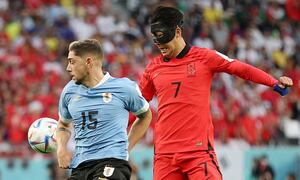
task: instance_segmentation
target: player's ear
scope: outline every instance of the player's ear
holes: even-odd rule
[[[88,66],[92,65],[92,57],[86,57],[86,65]]]
[[[181,28],[177,26],[175,32],[176,30],[176,36],[179,37],[181,36],[181,32],[182,32]]]

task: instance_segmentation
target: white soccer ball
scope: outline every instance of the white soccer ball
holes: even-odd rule
[[[38,119],[32,123],[28,131],[28,140],[29,144],[34,151],[42,153],[50,153],[55,151],[57,147],[55,132],[56,131],[58,122],[56,120],[49,118],[46,117]]]

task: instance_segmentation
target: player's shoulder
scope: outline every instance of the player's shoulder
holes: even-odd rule
[[[190,58],[204,63],[209,61],[215,57],[217,51],[215,50],[214,50],[207,48],[195,46],[192,46],[188,55]]]
[[[122,77],[120,78],[112,78],[111,77],[110,82],[117,85],[121,88],[123,88],[121,87],[125,88],[135,85],[136,83],[132,80],[126,77]]]
[[[150,73],[150,75],[152,71],[158,67],[163,63],[163,55],[159,54],[161,55],[158,55],[153,58],[149,59],[149,62],[145,69],[145,73],[148,74]]]
[[[149,58],[149,63],[147,65],[146,69],[152,68],[153,66],[158,65],[159,65],[162,60],[162,55],[159,55],[154,57],[150,59]]]
[[[126,77],[121,77],[123,78],[111,78],[110,81],[111,86],[110,84],[110,86],[117,88],[119,93],[129,93],[136,89],[138,86],[136,82]]]
[[[208,48],[195,46],[192,46],[190,50],[190,53],[188,54],[193,55],[200,55],[205,56],[215,51],[213,50]]]
[[[70,80],[64,87],[61,93],[61,98],[63,98],[63,99],[70,96],[71,95],[76,93],[78,85],[74,82],[76,81]]]
[[[70,80],[65,86],[63,89],[63,92],[67,93],[66,92],[74,91],[79,85],[76,84],[74,80]]]

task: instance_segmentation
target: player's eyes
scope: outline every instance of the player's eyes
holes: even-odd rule
[[[75,64],[75,61],[71,60],[69,60],[69,64]]]
[[[159,32],[158,32],[154,34],[151,34],[153,38],[154,37],[159,38],[163,37],[163,33]]]
[[[157,34],[156,37],[159,38],[163,37],[163,34]]]

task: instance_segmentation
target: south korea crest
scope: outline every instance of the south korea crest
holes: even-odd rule
[[[105,166],[103,173],[103,174],[105,177],[109,177],[112,176],[115,169],[114,167]]]
[[[111,102],[112,98],[112,94],[110,93],[102,93],[103,100],[106,104],[107,103]]]
[[[187,64],[187,76],[189,77],[197,75],[196,74],[196,68],[195,63],[191,63]]]

